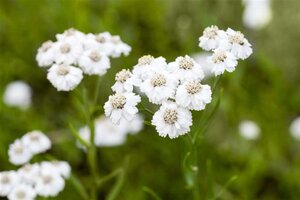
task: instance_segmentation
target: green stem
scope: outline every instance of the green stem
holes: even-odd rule
[[[92,178],[91,177],[92,182],[90,185],[90,200],[97,200],[97,182],[98,178],[97,167],[97,153],[95,144],[94,139],[95,141],[95,132],[94,119],[91,118],[91,114],[89,104],[87,92],[85,87],[83,93],[85,109],[86,119],[88,126],[90,130],[90,145],[88,149],[87,147],[87,154],[88,163],[89,165]]]
[[[98,100],[99,94],[99,92],[101,84],[102,79],[101,76],[99,76],[97,82],[95,91],[94,104],[96,105]]]

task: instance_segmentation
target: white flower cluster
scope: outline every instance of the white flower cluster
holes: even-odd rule
[[[199,39],[199,46],[207,51],[211,51],[214,53],[208,58],[208,62],[212,65],[211,71],[217,76],[222,74],[226,71],[233,72],[238,63],[238,58],[243,60],[247,58],[252,54],[252,50],[251,45],[241,32],[233,30],[229,28],[225,31],[220,29],[215,25],[205,28],[203,35]]]
[[[63,190],[65,185],[65,179],[69,178],[71,171],[70,165],[64,161],[45,161],[38,163],[30,164],[29,162],[33,155],[44,152],[51,148],[51,142],[48,137],[39,131],[33,131],[24,135],[21,139],[17,139],[9,148],[9,156],[10,162],[16,165],[24,165],[16,171],[6,171],[0,172],[0,197],[6,197],[11,200],[34,200],[37,196],[48,197],[53,197]]]
[[[112,88],[116,93],[110,96],[104,107],[106,116],[110,117],[113,123],[117,123],[121,120],[126,120],[130,122],[134,117],[138,111],[136,106],[141,100],[140,96],[133,93],[133,86],[136,86],[141,92],[145,94],[151,103],[161,105],[160,109],[153,115],[152,123],[156,128],[160,136],[174,138],[185,134],[190,131],[190,127],[192,124],[192,115],[190,110],[195,110],[199,111],[204,109],[206,105],[211,102],[211,89],[209,85],[202,84],[201,81],[204,77],[203,71],[200,65],[198,64],[189,56],[179,57],[173,62],[167,63],[163,57],[155,58],[149,54],[140,58],[137,63],[133,68],[132,73],[128,70],[123,70],[116,74],[116,82]]]
[[[106,116],[102,116],[95,120],[95,135],[94,142],[96,146],[100,147],[117,146],[122,144],[125,143],[127,134],[135,134],[142,130],[144,121],[141,115],[137,115],[130,123],[126,120],[122,120],[120,124],[117,125],[112,123],[110,119],[105,117]],[[85,127],[80,128],[79,133],[80,137],[88,143],[90,143],[90,130],[87,126],[83,126]],[[84,149],[84,148],[79,142],[77,143],[80,148]]]
[[[110,61],[109,57],[120,57],[122,54],[127,56],[131,50],[131,47],[126,44],[117,36],[112,35],[108,32],[105,32],[97,34],[85,34],[72,28],[65,31],[64,33],[56,35],[57,42],[48,41],[44,42],[37,52],[36,59],[40,67],[49,67],[47,78],[58,91],[68,91],[72,90],[80,83],[83,78],[83,74],[103,76],[110,67]]]
[[[34,155],[45,152],[51,148],[51,142],[49,138],[43,133],[41,131],[35,130],[30,132],[26,134],[21,138],[14,141],[9,147],[8,153],[10,162],[15,165],[21,165],[29,162]]]
[[[133,92],[135,86],[140,91],[145,94],[151,103],[160,105],[159,109],[153,116],[152,123],[156,128],[159,135],[163,137],[175,138],[181,135],[188,133],[192,124],[192,115],[191,110],[199,111],[205,109],[206,105],[212,101],[212,94],[211,87],[201,83],[205,75],[202,67],[193,59],[187,55],[178,57],[175,61],[169,63],[162,57],[155,58],[149,54],[140,58],[132,71],[124,69],[117,73],[115,79],[116,81],[112,88],[115,93],[109,97],[109,100],[104,104],[105,115],[111,119],[113,123],[117,124],[124,120],[131,121],[138,114],[137,104],[141,102],[141,97]],[[226,31],[219,30],[217,26],[212,26],[204,29],[204,35],[199,38],[200,42],[199,46],[208,51],[213,51],[212,55],[208,57],[208,64],[213,67],[211,70],[216,76],[222,74],[226,70],[230,72],[234,71],[237,64],[237,59],[245,59],[252,54],[252,49],[250,44],[241,32],[230,29]]]
[[[65,181],[64,179],[69,177],[71,172],[70,166],[67,162],[63,161],[44,161],[40,163],[28,164],[23,166],[16,171],[6,171],[0,172],[0,196],[3,197],[7,196],[9,200],[32,200],[36,198],[36,196],[48,197],[52,197],[56,196],[64,189],[65,185]]]

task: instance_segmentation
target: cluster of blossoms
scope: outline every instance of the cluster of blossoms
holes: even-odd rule
[[[143,126],[143,119],[141,115],[137,115],[130,123],[124,119],[121,123],[117,125],[112,123],[109,119],[104,116],[102,116],[95,120],[95,135],[94,142],[97,147],[117,146],[125,143],[127,134],[135,134],[142,130]],[[90,143],[90,130],[88,126],[83,126],[78,132],[80,136],[80,137],[88,143]],[[79,147],[84,149],[84,148],[79,142],[77,143]]]
[[[119,57],[123,54],[127,56],[131,50],[131,47],[126,44],[117,36],[112,35],[108,32],[105,32],[97,34],[86,34],[74,29],[67,29],[64,33],[56,35],[57,42],[48,41],[44,42],[38,50],[36,57],[39,67],[49,67],[47,78],[58,91],[68,91],[72,90],[80,83],[83,78],[83,74],[100,76],[105,74],[110,67],[110,61],[109,57]]]
[[[226,71],[233,72],[238,64],[238,58],[243,60],[247,58],[252,54],[252,50],[251,45],[241,32],[233,30],[229,28],[225,31],[220,29],[215,25],[205,28],[203,35],[199,39],[199,46],[207,51],[213,51],[212,55],[208,58],[208,62],[212,65],[211,72],[217,76],[222,74]]]
[[[203,68],[193,59],[187,55],[178,57],[175,61],[169,63],[162,57],[155,58],[149,54],[140,58],[132,71],[124,69],[117,73],[115,79],[115,83],[111,89],[116,93],[109,97],[109,100],[104,104],[105,115],[111,119],[113,123],[117,124],[124,120],[130,121],[135,118],[138,112],[137,104],[141,102],[141,96],[133,92],[135,87],[148,98],[149,102],[160,106],[153,116],[152,123],[156,128],[159,135],[163,137],[175,138],[181,135],[188,133],[192,124],[192,110],[199,111],[203,110],[212,99],[212,94],[211,87],[202,83],[204,76]],[[232,72],[237,64],[237,59],[246,59],[252,52],[251,46],[241,33],[229,29],[225,32],[220,30],[215,26],[205,28],[204,34],[200,39],[200,46],[206,50],[213,50],[214,53],[208,59],[212,65],[212,71],[217,75],[224,73],[225,70]]]
[[[51,148],[51,141],[44,134],[39,131],[32,131],[23,136],[21,139],[17,139],[14,143],[10,145],[9,152],[9,156],[10,162],[16,165],[25,164],[15,171],[4,171],[0,172],[0,197],[6,197],[11,200],[34,200],[37,196],[48,197],[54,197],[65,188],[65,180],[70,176],[71,170],[70,165],[64,161],[44,161],[37,163],[30,164],[29,162],[33,155],[44,152]]]

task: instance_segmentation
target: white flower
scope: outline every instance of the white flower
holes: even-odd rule
[[[225,71],[225,70],[229,72],[233,72],[238,63],[234,55],[231,53],[227,51],[220,49],[216,49],[218,50],[215,50],[212,56],[208,57],[208,62],[213,65],[212,69],[212,73],[214,73],[216,77],[217,76],[224,73]]]
[[[8,195],[14,187],[20,183],[20,181],[19,177],[17,173],[13,171],[3,171],[5,172],[0,172],[0,196],[2,196],[3,197]]]
[[[102,32],[104,33],[94,34],[88,34],[84,43],[84,48],[87,50],[98,50],[104,53],[108,56],[111,56],[111,54],[114,48],[114,45],[110,42],[112,37],[110,33],[108,32]]]
[[[73,28],[70,28],[66,30],[61,34],[56,34],[56,37],[58,41],[63,41],[71,39],[77,42],[81,42],[82,43],[84,42],[86,38],[85,34]]]
[[[21,184],[17,186],[9,193],[8,198],[10,200],[34,200],[36,196],[36,193],[32,186],[24,184]]]
[[[176,103],[181,106],[192,110],[197,110],[197,111],[205,109],[206,104],[210,103],[212,99],[211,95],[213,94],[209,85],[203,85],[198,81],[188,81],[178,87],[175,99],[176,99]]]
[[[263,28],[267,25],[269,24],[272,19],[272,12],[271,5],[269,0],[259,0],[261,1],[253,0],[248,0],[245,4],[245,9],[243,15],[243,22],[246,27],[252,29],[258,30]]]
[[[133,67],[133,71],[132,72],[134,77],[138,80],[139,80],[139,83],[135,84],[138,86],[145,80],[148,78],[149,74],[150,74],[154,71],[167,69],[167,64],[165,58],[161,57],[155,58],[153,56],[149,55],[145,55],[140,58],[139,57],[138,64]]]
[[[30,132],[29,132],[21,138],[22,142],[33,154],[36,154],[44,152],[50,149],[51,147],[51,142],[49,138],[43,133],[40,131],[35,130]]]
[[[143,127],[143,119],[140,115],[136,115],[136,117],[131,121],[130,122],[126,120],[121,120],[119,125],[113,124],[110,119],[104,116],[100,117],[99,118],[95,120],[95,137],[94,141],[96,146],[101,147],[116,146],[124,144],[126,140],[126,135],[129,133],[134,134],[140,131]],[[88,143],[90,143],[90,129],[86,126],[81,128],[78,132],[82,139],[86,141]],[[79,147],[84,149],[84,147],[78,143],[77,143]]]
[[[127,130],[120,125],[113,124],[110,119],[105,117],[102,117],[97,120],[96,121],[96,133],[95,142],[97,146],[117,146],[125,143]],[[131,122],[126,122],[129,123]]]
[[[242,137],[249,140],[254,140],[258,138],[260,134],[260,129],[258,125],[254,122],[249,120],[244,120],[246,121],[242,121],[239,125],[239,131]]]
[[[50,171],[54,168],[49,167],[49,169],[44,169],[43,171],[37,179],[37,183],[36,184],[35,189],[38,195],[45,197],[54,197],[58,195],[64,188],[65,184],[65,182],[61,175],[57,173],[54,172],[56,171]]]
[[[9,106],[14,106],[18,107],[22,109],[27,109],[31,104],[32,91],[30,86],[26,83],[22,81],[16,81],[9,83],[6,87],[5,92],[3,98],[4,103],[8,105]]]
[[[110,55],[115,58],[118,57],[120,57],[123,53],[123,55],[128,56],[131,50],[131,47],[122,41],[119,36],[112,36],[110,41],[113,45],[113,47],[112,51]]]
[[[133,120],[129,122],[125,120],[122,120],[119,126],[126,130],[127,132],[131,134],[135,134],[139,132],[143,129],[144,125],[144,119],[139,113]]]
[[[36,182],[40,172],[40,168],[38,164],[27,164],[23,166],[17,171],[17,172],[20,177],[21,181],[27,184],[34,185],[35,185]]]
[[[172,139],[185,134],[189,132],[190,131],[190,127],[192,124],[192,115],[190,111],[189,110],[179,106],[176,103],[172,102],[165,102],[160,108],[154,115],[152,120],[152,124],[155,126],[158,133],[161,137],[165,137],[168,136]]]
[[[63,40],[59,41],[57,41],[54,45],[54,59],[57,64],[77,64],[78,59],[82,53],[83,52],[83,48],[81,43],[75,38],[71,37],[73,38],[67,38]]]
[[[116,93],[116,94],[109,96],[109,100],[104,104],[105,115],[111,119],[114,124],[119,124],[120,120],[123,119],[130,121],[133,119],[138,112],[138,110],[136,106],[141,100],[140,96],[137,95],[133,93]]]
[[[296,117],[298,118],[295,118],[291,124],[289,129],[291,134],[295,139],[299,139],[300,141],[300,117]]]
[[[236,58],[241,59],[245,59],[249,57],[252,53],[252,50],[251,45],[241,32],[232,30],[233,29],[228,28],[226,32],[227,36],[220,42],[220,48],[231,52]]]
[[[103,53],[98,51],[99,50],[87,50],[80,56],[79,61],[79,66],[83,71],[85,74],[94,75],[104,75],[110,67],[110,61],[108,57]]]
[[[172,73],[174,73],[175,77],[181,81],[181,82],[193,80],[201,80],[204,78],[204,74],[202,69],[200,65],[195,62],[192,58],[187,55],[185,57],[179,56],[181,57],[176,58],[175,62],[173,62],[169,63],[168,67],[168,71],[169,71]]]
[[[71,169],[70,164],[64,161],[59,161],[53,160],[55,161],[45,161],[41,163],[41,168],[42,174],[44,170],[49,170],[58,174],[65,178],[69,178],[71,173]]]
[[[199,39],[199,47],[200,47],[207,51],[213,50],[217,48],[218,48],[219,43],[221,35],[223,31],[219,30],[219,29],[217,26],[213,25],[204,29],[203,34]]]
[[[162,102],[163,101],[168,99],[174,97],[176,88],[178,83],[177,79],[168,72],[164,70],[159,70],[159,71],[151,73],[147,79],[142,83],[140,87],[141,91],[145,93],[148,97],[149,101],[155,104],[161,104]]]
[[[48,67],[52,65],[54,61],[54,47],[53,49],[54,43],[51,41],[45,41],[38,50],[38,52],[36,56],[36,60],[37,60],[39,66],[42,67]]]
[[[75,67],[63,64],[59,65],[55,64],[49,69],[48,73],[47,78],[58,91],[69,91],[74,89],[81,81],[83,77],[82,72],[80,69]]]
[[[135,81],[135,77],[133,77],[131,71],[127,69],[122,69],[121,71],[117,73],[115,77],[116,83],[112,86],[112,90],[117,93],[128,92],[132,92],[133,90],[133,85],[138,81]]]
[[[208,56],[209,58],[212,54],[213,53],[204,52],[200,52],[202,53],[197,53],[193,55],[192,56],[192,57],[195,61],[196,62],[201,66],[204,73],[206,79],[207,78],[215,75],[211,72],[212,66],[212,64],[208,62]]]
[[[32,157],[33,156],[31,152],[21,141],[22,140],[17,140],[12,144],[10,144],[8,152],[9,158],[9,160],[12,164],[17,165],[21,165],[29,162]]]

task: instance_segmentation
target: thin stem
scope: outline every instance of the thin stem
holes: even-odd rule
[[[98,177],[97,170],[97,155],[95,143],[94,144],[95,138],[95,130],[94,121],[95,120],[91,119],[91,116],[89,104],[87,92],[85,88],[83,90],[83,94],[86,116],[86,120],[90,130],[90,145],[88,149],[87,147],[87,151],[88,157],[87,157],[89,165],[92,178],[92,183],[89,185],[91,186],[90,191],[90,199],[93,200],[97,200],[97,181]]]
[[[98,100],[100,87],[101,86],[102,78],[103,77],[99,76],[96,84],[95,94],[94,101],[95,106],[96,105]]]

